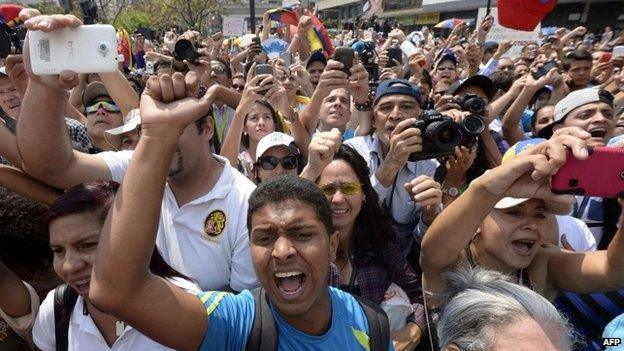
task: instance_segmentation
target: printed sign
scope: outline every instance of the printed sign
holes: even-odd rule
[[[498,22],[498,15],[496,7],[492,7],[490,13],[494,19],[493,27],[492,27],[487,36],[487,41],[492,41],[499,42],[507,40],[513,42],[513,47],[504,55],[506,56],[514,58],[520,55],[520,52],[523,46],[531,42],[540,42],[539,35],[541,28],[541,24],[537,25],[534,30],[530,32],[511,29],[501,26]],[[486,8],[479,8],[476,27],[477,29],[486,15]]]

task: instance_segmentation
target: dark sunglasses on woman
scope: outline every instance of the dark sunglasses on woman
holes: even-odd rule
[[[281,158],[273,156],[263,156],[259,158],[257,163],[263,170],[272,170],[276,168],[279,163],[283,168],[287,170],[291,170],[296,168],[298,164],[298,158],[295,156],[286,156]]]

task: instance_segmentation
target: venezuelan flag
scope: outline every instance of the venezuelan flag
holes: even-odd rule
[[[298,24],[298,19],[296,13],[292,9],[288,8],[279,8],[275,9],[268,10],[270,20],[295,26]]]
[[[133,64],[133,56],[130,37],[126,30],[124,28],[120,28],[117,32],[118,44],[117,51],[124,56],[124,66],[131,68]]]

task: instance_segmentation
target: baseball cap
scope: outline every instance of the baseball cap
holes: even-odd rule
[[[493,41],[486,41],[484,44],[484,48],[485,52],[494,51],[496,51],[497,50],[499,45],[497,42]]]
[[[556,0],[498,0],[498,21],[500,25],[507,28],[525,31],[533,31],[535,28],[546,15],[553,10],[556,4]]]
[[[527,150],[546,141],[546,139],[540,138],[533,138],[518,142],[506,151],[502,159],[502,165],[512,160],[516,156],[522,152]],[[523,203],[531,199],[532,198],[522,198],[504,197],[494,205],[494,209],[505,209],[513,207]],[[569,213],[569,208],[557,203],[552,203],[544,200],[546,211],[553,214],[565,214]]]
[[[279,132],[274,132],[267,135],[260,139],[257,146],[256,151],[256,161],[268,150],[273,147],[277,146],[281,146],[287,149],[296,156],[300,154],[299,148],[296,145],[292,136]]]
[[[99,97],[111,97],[107,91],[103,83],[97,81],[88,84],[85,89],[83,95],[83,104],[86,108],[92,101]]]
[[[124,118],[123,125],[112,129],[107,130],[106,133],[113,135],[119,135],[135,130],[141,122],[140,112],[138,108],[130,111]]]
[[[481,88],[484,92],[489,100],[492,100],[493,96],[493,84],[492,80],[488,77],[483,75],[475,75],[467,78],[463,80],[458,81],[452,84],[447,90],[447,94],[454,95],[458,91],[462,89],[467,87],[474,86]]]
[[[319,50],[312,53],[307,62],[306,67],[307,68],[314,62],[320,62],[324,65],[327,65],[327,59],[325,55],[322,51]]]
[[[599,102],[607,103],[609,106],[613,107],[613,102],[614,98],[612,94],[607,91],[593,87],[579,90],[572,92],[569,94],[555,105],[554,116],[554,122],[553,122],[545,127],[538,133],[538,137],[545,138],[550,138],[554,132],[553,129],[555,125],[562,123],[567,115],[575,109],[590,103]]]
[[[381,98],[387,95],[405,95],[414,97],[420,105],[421,101],[420,89],[413,84],[406,80],[402,79],[390,79],[380,82],[375,94],[374,105],[378,103]]]
[[[435,63],[434,67],[437,68],[437,66],[441,63],[446,60],[450,60],[456,67],[458,63],[457,59],[452,50],[447,48],[447,49],[442,50],[435,61]]]

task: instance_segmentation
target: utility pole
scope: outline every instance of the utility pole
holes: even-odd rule
[[[251,33],[254,34],[256,33],[255,14],[255,4],[254,0],[249,0],[250,12],[250,19]]]

